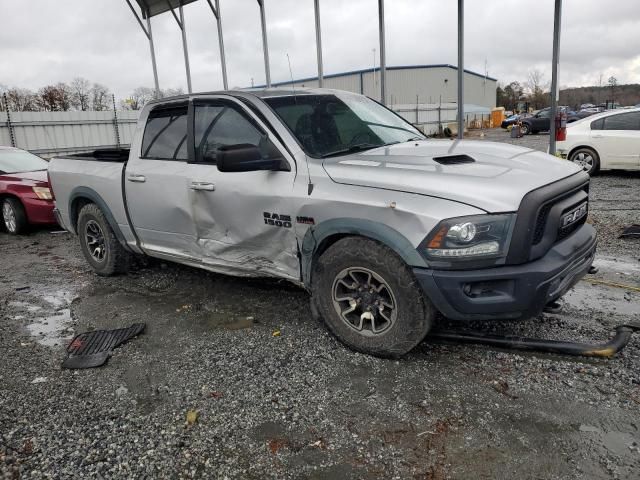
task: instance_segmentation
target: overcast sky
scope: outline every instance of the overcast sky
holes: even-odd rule
[[[80,76],[106,85],[119,97],[124,97],[137,86],[154,86],[148,43],[124,0],[0,0],[0,84],[36,89],[44,85]],[[488,73],[503,83],[525,80],[529,69],[541,69],[549,81],[552,50],[553,0],[522,1],[510,0],[468,0],[466,4],[465,49],[465,67],[484,74],[486,61]],[[604,83],[612,74],[621,83],[640,83],[640,1],[564,0],[560,82],[562,86],[596,85],[601,75]],[[385,0],[387,65],[457,63],[456,0]],[[320,0],[325,74],[372,67],[373,49],[378,47],[377,0]],[[289,76],[286,54],[290,56],[294,78],[317,76],[313,6],[313,0],[265,0],[272,82],[287,81]],[[244,87],[265,81],[258,5],[256,0],[220,0],[230,86]],[[194,91],[222,89],[216,26],[214,18],[205,0],[184,7]],[[152,19],[161,88],[186,88],[180,32],[171,13]]]

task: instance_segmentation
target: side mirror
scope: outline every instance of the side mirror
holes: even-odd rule
[[[218,149],[217,160],[217,166],[219,171],[224,172],[243,172],[265,170],[281,170],[281,159],[263,159],[260,150],[254,145],[246,144],[231,145],[223,146]]]

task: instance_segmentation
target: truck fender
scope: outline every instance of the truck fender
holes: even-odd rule
[[[77,235],[77,221],[79,213],[78,203],[75,201],[80,198],[86,199],[95,204],[99,207],[105,216],[116,237],[126,250],[131,251],[112,213],[107,204],[97,192],[89,187],[80,186],[73,189],[69,198],[69,213],[70,223],[69,228]]]
[[[301,258],[301,268],[302,280],[306,288],[310,288],[312,271],[316,260],[328,246],[341,237],[348,236],[360,236],[376,240],[394,251],[411,267],[427,267],[426,263],[413,245],[398,231],[382,223],[364,219],[354,218],[337,218],[322,222],[308,229],[303,238],[300,254]]]

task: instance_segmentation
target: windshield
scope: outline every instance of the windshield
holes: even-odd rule
[[[333,94],[310,95],[306,94],[266,98],[264,100],[284,122],[295,136],[307,154],[317,157],[345,154],[354,151],[418,139],[425,139],[424,135],[409,123],[383,106],[364,96],[337,93]]]
[[[48,165],[46,161],[39,157],[23,150],[13,150],[0,150],[0,174],[6,174],[42,170],[46,170]]]

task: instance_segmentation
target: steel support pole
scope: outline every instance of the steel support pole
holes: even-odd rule
[[[385,46],[385,33],[384,10],[384,0],[378,0],[379,12],[379,31],[380,53],[380,76],[381,98],[381,103],[386,105],[386,69]]]
[[[160,97],[160,92],[158,76],[154,45],[150,17],[149,12],[147,12],[146,20],[147,24],[147,34],[149,42],[151,58],[154,78],[154,85],[155,89],[154,91],[154,95],[156,99]]]
[[[550,105],[550,128],[549,151],[550,155],[555,155],[556,151],[556,127],[555,120],[557,112],[557,105],[559,98],[558,72],[561,25],[561,20],[562,0],[555,0],[554,19],[553,49],[552,68],[551,100]]]
[[[221,10],[220,12],[219,0],[215,0],[217,25],[218,35],[220,54],[221,65],[223,80],[223,86],[224,90],[228,90],[228,83],[227,76],[226,61],[222,29]]]
[[[257,0],[260,10],[262,33],[263,47],[265,70],[266,84],[269,89],[271,86],[271,81],[269,59],[268,47],[266,26],[266,22],[264,6],[264,0]]]
[[[180,26],[181,30],[184,55],[187,83],[188,93],[192,93],[191,75],[190,70],[188,51],[186,35],[186,31],[184,19],[183,8],[182,2],[180,0],[179,7]]]
[[[320,11],[319,4],[319,0],[314,0],[315,21],[316,39],[317,56],[318,70],[318,84],[319,88],[323,88],[323,66],[322,53],[321,32]]]
[[[458,138],[462,139],[464,135],[464,0],[458,0],[458,90],[457,94],[458,110]]]

